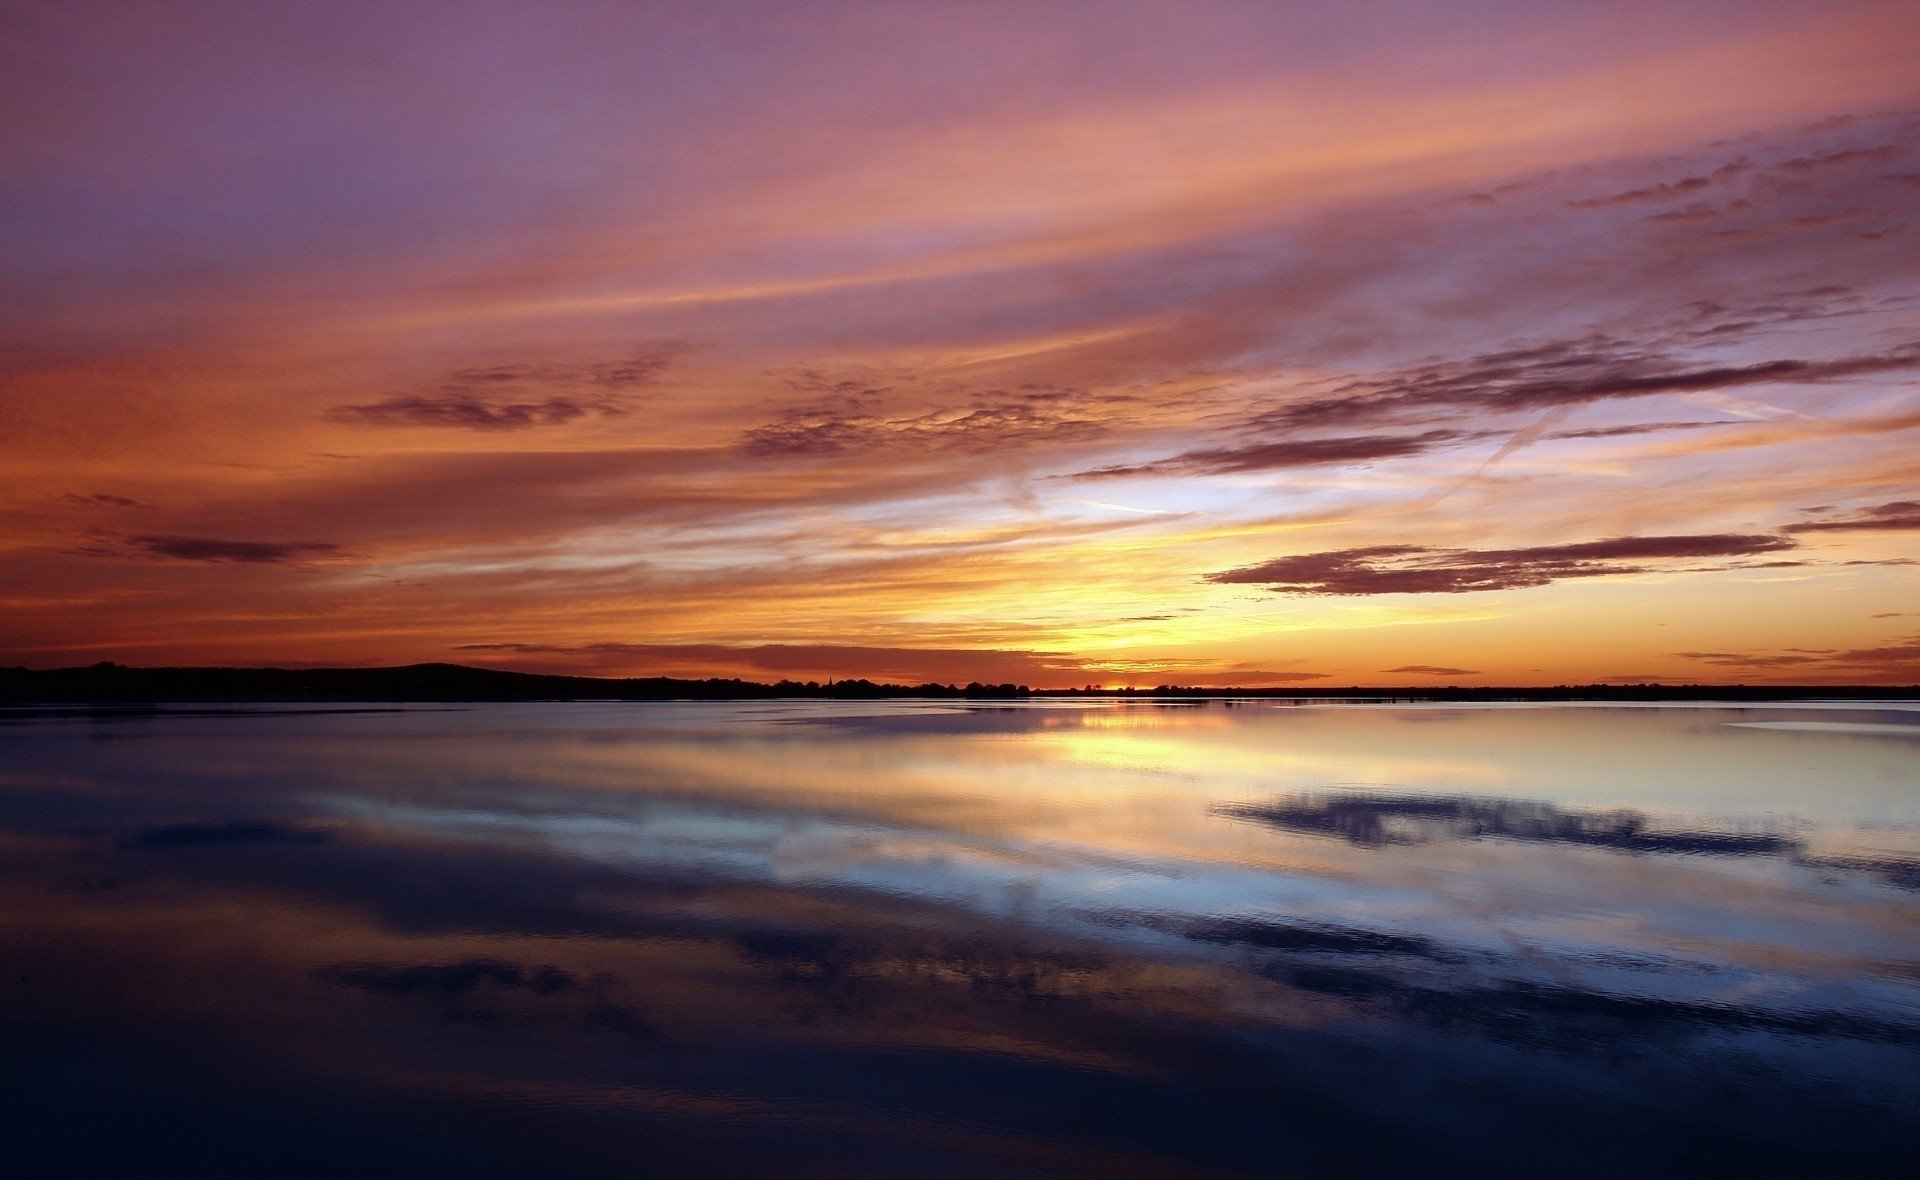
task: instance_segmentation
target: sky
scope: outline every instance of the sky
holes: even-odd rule
[[[1195,685],[1920,682],[1920,5],[1870,2],[1353,3],[701,3],[0,4],[0,663],[383,665],[427,661],[609,675]]]

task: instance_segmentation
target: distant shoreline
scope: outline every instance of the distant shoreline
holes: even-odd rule
[[[173,703],[374,702],[657,701],[810,699],[851,700],[904,699],[993,700],[1101,698],[1338,700],[1423,702],[1723,700],[1734,703],[1815,699],[1876,701],[1920,699],[1920,686],[1685,684],[1610,684],[1486,687],[1379,685],[1294,687],[1164,686],[1114,689],[1037,689],[1015,684],[885,684],[862,679],[765,683],[735,679],[617,678],[539,674],[438,663],[382,668],[136,668],[113,664],[53,669],[0,668],[0,705],[153,705]]]

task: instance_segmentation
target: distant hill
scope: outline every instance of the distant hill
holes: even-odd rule
[[[1850,699],[1879,700],[1920,698],[1920,686],[1585,685],[1540,687],[1372,686],[1296,688],[1232,688],[1177,686],[1115,690],[1035,690],[1023,685],[948,684],[892,685],[863,680],[760,683],[736,679],[608,678],[538,674],[438,663],[381,668],[137,668],[105,663],[82,667],[40,670],[0,668],[0,704],[149,704],[216,701],[451,702],[570,700],[735,700],[789,698],[850,699],[917,698],[940,699],[1017,699],[1031,697],[1114,697],[1352,699],[1452,702],[1516,700],[1601,700],[1605,701]]]

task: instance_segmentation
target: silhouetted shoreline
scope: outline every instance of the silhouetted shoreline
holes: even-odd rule
[[[924,699],[1127,698],[1337,700],[1452,702],[1533,701],[1668,701],[1891,700],[1920,698],[1920,686],[1681,684],[1605,684],[1537,686],[1392,686],[1236,687],[1171,685],[1114,689],[1037,689],[1015,684],[888,684],[864,680],[755,682],[737,679],[615,678],[542,674],[436,663],[380,668],[247,668],[231,667],[137,668],[107,663],[56,669],[0,668],[0,704],[159,704],[179,702],[329,701],[334,702],[477,702],[585,700]]]

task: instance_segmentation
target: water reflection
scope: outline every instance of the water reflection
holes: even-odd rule
[[[1463,797],[1348,793],[1299,796],[1266,804],[1222,804],[1217,813],[1295,832],[1335,835],[1356,844],[1372,846],[1396,843],[1420,843],[1438,839],[1503,839],[1606,848],[1627,852],[1712,856],[1779,856],[1800,864],[1836,871],[1866,873],[1902,889],[1920,889],[1920,857],[1893,855],[1809,855],[1804,840],[1776,833],[1715,830],[1657,829],[1643,812],[1624,809],[1601,811],[1567,810],[1539,801]]]
[[[11,1050],[0,1069],[10,1144],[66,1172],[169,1165],[311,1173],[449,1168],[480,1174],[568,1171],[1337,1174],[1406,1169],[1472,1173],[1891,1172],[1920,1122],[1920,711],[1873,708],[1407,708],[1033,703],[1013,706],[753,703],[14,715],[0,730],[0,1011]]]

